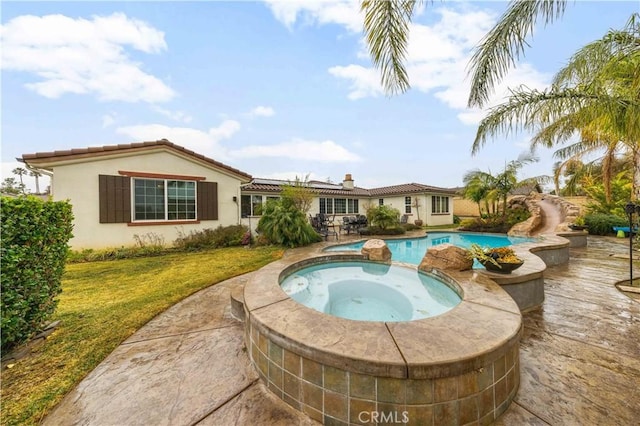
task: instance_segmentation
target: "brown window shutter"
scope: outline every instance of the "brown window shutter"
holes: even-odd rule
[[[217,182],[205,182],[199,181],[197,184],[197,220],[218,220],[218,205]]]
[[[99,175],[99,207],[100,223],[129,223],[131,220],[131,189],[130,178],[125,176],[119,176]]]

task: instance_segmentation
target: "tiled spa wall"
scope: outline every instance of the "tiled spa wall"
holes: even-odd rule
[[[461,375],[443,378],[418,380],[378,377],[351,372],[318,363],[281,347],[251,325],[251,321],[245,321],[245,330],[251,359],[261,379],[271,392],[299,411],[326,425],[397,424],[420,425],[489,425],[508,408],[518,389],[520,377],[518,342],[508,349],[504,356],[484,367]]]

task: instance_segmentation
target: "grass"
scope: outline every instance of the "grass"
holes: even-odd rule
[[[174,253],[161,256],[68,265],[62,281],[63,292],[53,320],[62,320],[61,324],[32,355],[16,362],[12,368],[3,370],[1,400],[3,425],[25,425],[38,424],[49,411],[114,349],[148,321],[174,304],[197,291],[224,280],[254,270],[282,256],[281,248],[261,247],[249,250],[239,247],[187,253]]]
[[[457,229],[459,226],[459,224],[446,224],[444,225],[425,226],[424,229],[428,231],[431,230],[445,230]]]

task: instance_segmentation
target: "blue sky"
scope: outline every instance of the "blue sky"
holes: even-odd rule
[[[381,91],[378,72],[373,69],[363,43],[358,3],[340,0],[316,2],[17,2],[2,2],[2,179],[17,165],[15,158],[27,153],[152,140],[164,138],[249,173],[255,177],[288,179],[309,174],[312,179],[340,181],[351,172],[357,186],[373,187],[412,182],[445,187],[461,186],[463,173],[475,168],[497,171],[528,148],[528,135],[495,139],[473,158],[469,152],[482,111],[466,110],[468,85],[465,70],[471,50],[506,8],[507,2],[433,2],[418,14],[412,27],[408,67],[412,88],[408,93],[389,98]],[[496,92],[493,103],[499,102],[508,86],[546,87],[555,71],[562,66],[576,49],[602,36],[610,28],[621,28],[631,14],[639,10],[638,2],[579,2],[569,4],[563,20],[544,28],[539,25],[524,58]],[[541,161],[524,169],[521,177],[551,173],[552,151],[537,151]]]

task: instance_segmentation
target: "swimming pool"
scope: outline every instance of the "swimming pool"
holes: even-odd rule
[[[355,262],[344,262],[334,261],[305,267],[290,274],[281,283],[282,290],[294,300],[320,312],[348,319],[363,321],[383,321],[388,322],[407,321],[432,317],[445,313],[461,302],[461,296],[445,282],[432,275],[421,272],[411,268],[363,261]]]
[[[478,244],[483,247],[500,247],[534,241],[537,239],[533,238],[523,237],[513,237],[504,235],[455,232],[430,232],[427,236],[416,238],[390,239],[384,240],[392,253],[392,258],[394,261],[407,263],[417,265],[421,262],[428,248],[436,245],[448,243],[464,248],[469,248],[473,243]],[[364,240],[356,243],[332,246],[325,249],[325,251],[360,251],[365,242]]]

